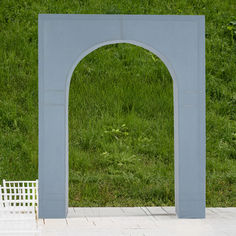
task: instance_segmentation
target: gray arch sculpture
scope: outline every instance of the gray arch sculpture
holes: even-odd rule
[[[66,218],[68,207],[68,100],[70,81],[74,68],[87,54],[104,45],[119,43],[130,43],[145,48],[159,57],[166,65],[174,81],[174,108],[175,186],[175,202],[177,217],[182,218],[205,218],[205,59],[204,16],[142,15],[79,15],[41,14],[39,18],[39,147],[39,218]]]

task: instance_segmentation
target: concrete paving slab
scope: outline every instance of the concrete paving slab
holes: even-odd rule
[[[38,221],[39,228],[42,236],[75,236],[73,235],[85,236],[152,236],[156,235],[161,236],[190,236],[236,236],[236,208],[206,208],[206,219],[178,219],[174,213],[174,207],[143,207],[127,208],[111,207],[109,208],[79,208],[69,209],[69,217],[65,219],[47,219]]]
[[[167,214],[176,215],[175,207],[161,207]]]
[[[121,207],[120,209],[123,211],[126,216],[145,216],[147,215],[145,211],[140,207]]]
[[[75,228],[73,227],[80,228],[88,228],[93,226],[92,222],[87,219],[87,217],[80,217],[76,218],[72,217],[74,218],[67,218],[67,224],[68,224],[70,228]]]
[[[151,215],[166,215],[167,213],[167,211],[164,211],[162,207],[146,207],[146,208]]]
[[[69,210],[68,211],[67,218],[70,218],[77,217],[77,215],[74,208],[72,207],[67,209]]]
[[[53,233],[60,233],[57,235],[64,235],[63,232],[64,232],[68,229],[68,225],[66,219],[45,219],[44,221],[44,225],[41,226],[41,235],[48,235],[49,233],[53,235],[55,234]]]
[[[80,208],[74,208],[75,213],[76,217],[84,216],[89,217],[98,217],[111,216],[109,217],[118,216],[124,216],[126,215],[124,211],[122,211],[120,207],[96,207],[90,208],[82,207]],[[69,214],[67,218],[69,218],[74,217],[70,215]]]

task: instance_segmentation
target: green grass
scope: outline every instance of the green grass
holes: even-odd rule
[[[126,44],[104,46],[96,50],[83,59],[76,68],[71,81],[69,111],[69,124],[70,206],[128,206],[151,205],[174,205],[174,161],[173,138],[173,84],[167,68],[157,57],[142,48]],[[236,206],[236,21],[236,4],[232,1],[210,0],[180,1],[142,0],[129,1],[119,0],[63,1],[53,1],[0,0],[0,179],[37,179],[38,146],[37,55],[37,17],[39,13],[80,13],[113,14],[204,14],[206,18],[206,98],[207,160],[206,197],[208,206]]]

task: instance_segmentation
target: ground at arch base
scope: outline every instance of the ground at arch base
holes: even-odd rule
[[[96,207],[98,208],[90,207],[87,208],[83,207],[81,208],[69,208],[68,217],[64,219],[39,219],[38,223],[41,235],[50,236],[74,235],[93,236],[152,236],[156,235],[165,236],[181,235],[202,236],[236,236],[236,207],[224,208],[206,208],[206,219],[177,219],[174,207]]]

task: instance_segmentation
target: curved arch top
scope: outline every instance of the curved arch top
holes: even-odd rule
[[[166,66],[173,80],[175,85],[174,86],[178,87],[175,73],[174,69],[171,64],[165,56],[155,49],[150,46],[138,41],[130,40],[116,40],[112,41],[107,41],[99,43],[95,45],[90,48],[85,50],[81,53],[79,54],[77,59],[73,63],[70,68],[69,72],[67,76],[66,83],[67,97],[69,93],[70,82],[72,77],[72,75],[76,67],[82,59],[95,50],[101,47],[108,45],[123,43],[125,43],[133,45],[138,46],[151,52],[161,59],[162,61]]]
[[[39,16],[39,129],[39,218],[63,218],[67,216],[68,202],[68,99],[71,76],[77,64],[87,55],[96,49],[109,44],[122,43],[127,43],[139,46],[150,51],[160,58],[168,68],[174,82],[174,130],[175,162],[175,204],[177,216],[181,218],[205,218],[205,61],[204,16],[144,15],[78,15],[44,14]]]

